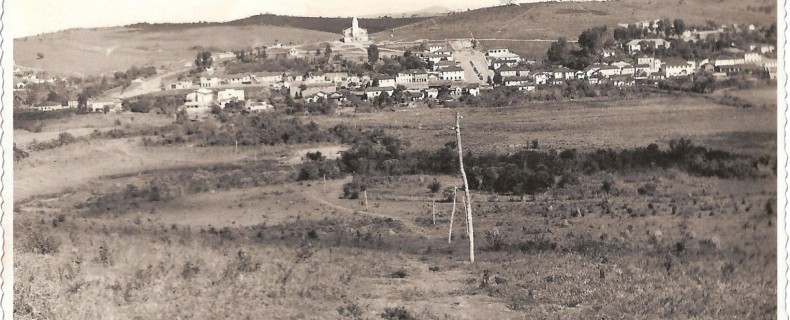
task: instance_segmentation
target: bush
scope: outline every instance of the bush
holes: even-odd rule
[[[361,319],[363,314],[363,312],[359,306],[355,303],[349,303],[344,306],[342,306],[338,307],[338,313],[342,316],[353,319]]]
[[[413,316],[403,307],[398,307],[394,308],[385,308],[384,312],[380,315],[382,319],[391,320],[414,320],[418,319]]]
[[[391,274],[391,278],[404,278],[409,275],[408,274],[407,271],[403,270],[404,269],[399,269]]]
[[[54,236],[47,234],[39,232],[35,232],[30,234],[28,238],[29,243],[28,250],[33,253],[45,255],[49,254],[53,254],[58,252],[61,245],[60,239]]]
[[[19,161],[28,157],[29,157],[29,153],[19,148],[18,149],[15,143],[13,145],[14,161]]]
[[[438,180],[434,179],[428,186],[428,190],[429,189],[431,193],[436,193],[440,190],[442,186],[441,184]]]
[[[504,249],[508,246],[506,240],[506,235],[502,233],[497,229],[492,232],[487,230],[484,235],[484,240],[485,238],[489,250],[494,251],[500,251]]]
[[[348,199],[358,199],[359,197],[359,193],[366,190],[366,186],[365,185],[355,181],[352,181],[354,182],[346,183],[343,187],[343,198]]]
[[[575,172],[567,171],[560,177],[560,178],[557,184],[558,188],[565,188],[566,186],[579,184],[579,176]]]

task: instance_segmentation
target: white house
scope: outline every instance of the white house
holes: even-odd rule
[[[436,43],[438,44],[431,44],[427,45],[428,52],[434,53],[440,50],[445,46],[442,44]]]
[[[533,77],[535,86],[536,85],[543,85],[547,83],[549,78],[549,73],[541,72],[543,73],[536,73]]]
[[[262,73],[257,73],[252,75],[253,80],[257,81],[259,83],[269,83],[282,82],[283,80],[283,75],[282,73],[272,72],[260,72]]]
[[[425,90],[424,89],[425,97],[425,98],[436,99],[438,96],[438,89],[434,88],[429,88]]]
[[[62,105],[60,104],[56,104],[52,103],[54,104],[46,104],[38,106],[34,106],[30,108],[39,111],[49,111],[60,110],[66,108]]]
[[[201,77],[200,80],[200,87],[203,88],[215,87],[220,85],[221,81],[219,78],[215,77],[209,78]]]
[[[219,100],[220,106],[224,108],[225,104],[232,101],[241,101],[245,100],[245,94],[244,90],[230,89],[219,91],[217,95]]]
[[[344,72],[330,72],[332,73],[327,73],[324,75],[327,81],[328,81],[334,84],[340,84],[347,83],[349,77],[348,73]]]
[[[170,89],[172,90],[189,89],[193,88],[194,84],[191,80],[186,80],[182,81],[179,81],[175,83],[170,84]]]
[[[713,62],[714,66],[718,67],[723,66],[729,66],[734,65],[745,64],[745,61],[744,56],[728,56],[722,55],[713,60]]]
[[[329,83],[329,82],[324,74],[320,73],[310,73],[307,78],[303,79],[306,84],[325,84]]]
[[[646,43],[652,46],[652,48],[657,49],[662,47],[665,48],[670,48],[670,43],[663,39],[657,38],[655,39],[635,39],[628,42],[623,46],[630,52],[637,52],[643,50],[642,43]]]
[[[478,96],[480,92],[480,88],[479,84],[475,83],[474,84],[470,84],[465,86],[463,89],[463,94],[467,94],[473,96]]]
[[[568,79],[573,79],[575,75],[575,71],[565,67],[560,67],[552,71],[552,75],[553,79],[557,80]]]
[[[759,53],[755,52],[744,53],[744,62],[747,63],[758,64],[762,61],[762,57]]]
[[[503,66],[505,67],[501,67],[497,70],[502,77],[512,77],[519,76],[519,70],[516,68],[508,66]]]
[[[465,80],[463,68],[456,66],[452,66],[442,69],[440,72],[440,77],[442,80],[459,81],[463,81]]]
[[[499,69],[506,66],[509,67],[514,67],[518,65],[519,61],[519,60],[515,59],[503,58],[497,58],[495,59],[489,60],[490,67],[495,70]]]
[[[603,76],[608,78],[609,77],[616,75],[620,75],[621,70],[618,66],[604,65],[600,66],[600,67],[598,72]]]
[[[695,65],[686,61],[678,59],[672,59],[663,64],[662,68],[662,72],[664,76],[668,78],[672,77],[687,76],[695,72]]]
[[[232,85],[251,84],[251,78],[249,75],[245,75],[241,76],[240,75],[236,75],[228,78],[226,80],[227,83]]]
[[[418,69],[411,69],[406,71],[398,73],[396,77],[396,83],[400,84],[405,83],[423,83],[428,82],[428,75],[426,71]]]
[[[299,51],[295,48],[290,48],[288,52],[289,56],[296,57],[300,56],[299,55]]]
[[[366,95],[367,100],[371,100],[378,97],[383,93],[385,92],[389,95],[391,96],[394,91],[394,87],[369,87],[364,90],[365,97]]]
[[[512,87],[521,86],[529,84],[530,80],[528,77],[521,77],[517,76],[515,77],[507,77],[503,78],[503,84],[508,87]]]
[[[186,95],[185,102],[184,106],[188,107],[208,107],[214,100],[214,95],[212,91],[204,88],[199,89]]]
[[[274,106],[265,102],[251,102],[246,106],[246,110],[250,112],[256,112],[269,111],[274,109]]]
[[[380,87],[395,87],[397,83],[396,78],[397,77],[389,76],[382,76],[378,78],[377,79],[378,83],[377,86]]]
[[[454,61],[450,61],[444,60],[442,61],[440,61],[433,64],[433,70],[435,71],[443,69],[448,67],[455,66],[458,64]]]

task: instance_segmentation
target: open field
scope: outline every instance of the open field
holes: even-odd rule
[[[336,40],[339,36],[333,33],[273,26],[209,26],[160,31],[145,31],[134,28],[125,27],[90,29],[76,29],[13,40],[15,64],[35,70],[45,70],[51,75],[84,76],[110,73],[125,70],[132,66],[163,66],[176,69],[193,62],[199,47],[228,51],[255,46],[271,45],[276,39],[285,44]],[[43,59],[36,58],[38,51],[45,55]],[[92,63],[81,63],[89,60]]]
[[[518,150],[527,145],[536,138],[543,149],[571,149],[588,150],[602,148],[617,148],[642,147],[655,142],[666,143],[673,139],[686,138],[704,146],[721,139],[720,135],[743,133],[739,143],[727,145],[715,144],[719,148],[729,151],[745,151],[741,148],[756,147],[764,152],[771,152],[775,147],[776,109],[756,108],[747,109],[718,105],[706,99],[689,97],[671,98],[673,97],[636,100],[532,103],[513,108],[410,109],[392,113],[355,114],[346,118],[315,119],[327,124],[345,123],[368,128],[381,128],[410,141],[415,149],[435,148],[454,138],[454,132],[450,129],[454,124],[455,112],[464,114],[465,146],[475,152],[493,151],[508,152]],[[742,141],[750,135],[754,135],[753,140]]]
[[[162,115],[152,114],[114,113],[102,114],[79,115],[72,115],[65,118],[38,120],[29,121],[41,124],[41,132],[33,132],[25,130],[15,130],[14,135],[14,143],[21,147],[26,146],[35,141],[40,142],[57,139],[59,134],[64,132],[69,133],[76,137],[80,137],[88,135],[96,130],[101,131],[106,131],[117,128],[134,130],[152,127],[160,127],[173,122],[174,118]]]
[[[445,202],[444,189],[462,184],[456,175],[347,176],[329,180],[295,181],[306,152],[319,150],[330,159],[349,146],[328,143],[247,147],[174,145],[145,146],[139,137],[116,139],[88,139],[31,154],[15,164],[15,318],[24,319],[162,318],[391,319],[400,312],[414,319],[604,319],[622,318],[775,319],[776,249],[775,177],[761,176],[729,179],[695,176],[679,169],[652,168],[578,174],[577,182],[525,197],[481,191],[472,191],[477,262],[469,264],[465,217],[459,204],[454,213],[452,242],[448,242],[452,202]],[[695,144],[746,155],[774,157],[776,111],[772,108],[740,108],[715,104],[713,100],[686,96],[636,100],[552,102],[505,108],[406,109],[395,112],[307,117],[325,129],[343,123],[366,129],[379,129],[411,141],[412,149],[438,149],[453,139],[454,112],[462,112],[464,151],[508,153],[520,150],[534,139],[539,141],[538,152],[642,147],[657,142],[663,150],[670,139],[690,138]],[[41,133],[15,132],[27,142],[63,131],[106,130],[121,122],[121,127],[163,126],[173,120],[155,115],[108,114],[46,120]],[[357,199],[342,198],[344,185],[354,179],[366,185],[366,192]],[[438,192],[429,191],[434,180],[441,185]]]
[[[619,23],[633,23],[644,20],[668,18],[672,20],[676,18],[684,19],[687,25],[704,25],[711,17],[711,11],[715,9],[717,22],[739,23],[765,25],[776,21],[776,11],[768,14],[749,11],[746,7],[773,6],[773,2],[765,0],[749,1],[725,0],[686,0],[678,4],[674,2],[670,5],[663,1],[633,0],[618,1],[560,2],[522,4],[518,6],[502,6],[461,12],[431,19],[393,29],[394,41],[405,40],[430,39],[436,40],[466,38],[489,39],[551,40],[563,37],[573,40],[584,30],[592,27],[604,25],[613,28]],[[541,57],[535,54],[544,44],[527,45],[508,42],[507,47],[513,51],[531,58]],[[390,31],[385,31],[374,35],[380,38],[389,37]],[[502,42],[489,43],[483,40],[483,46],[502,46]]]

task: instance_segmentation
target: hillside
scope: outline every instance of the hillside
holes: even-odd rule
[[[687,25],[704,24],[710,19],[718,23],[741,23],[767,25],[776,21],[776,4],[769,0],[673,0],[669,6],[668,1],[646,0],[620,0],[603,2],[552,2],[493,7],[455,13],[382,32],[376,35],[379,39],[402,40],[467,38],[471,35],[478,39],[506,39],[498,41],[484,40],[480,42],[486,47],[503,46],[532,58],[541,58],[549,45],[549,41],[533,41],[537,40],[555,40],[559,37],[576,38],[580,32],[591,27],[603,25],[614,27],[619,23],[631,23],[643,20],[665,18],[673,19],[678,18],[684,19]],[[754,7],[771,7],[770,13],[761,12]],[[511,41],[507,39],[517,39],[522,41]]]
[[[16,65],[35,70],[45,70],[51,75],[91,75],[104,74],[127,69],[133,65],[140,66],[149,65],[179,67],[193,60],[198,49],[229,50],[271,44],[277,40],[283,44],[338,40],[342,30],[351,24],[351,18],[295,17],[266,14],[222,23],[136,24],[123,27],[87,29],[75,29],[29,37],[14,40],[15,49],[14,56]],[[360,25],[374,33],[421,21],[426,18],[384,18],[360,19]],[[38,59],[37,53],[43,53],[44,59]]]
[[[296,28],[334,33],[340,34],[343,29],[349,28],[351,24],[351,18],[306,17],[301,17],[285,16],[269,14],[263,14],[224,23],[228,25],[238,26],[259,25],[286,26]],[[402,18],[383,17],[379,18],[359,18],[359,23],[362,28],[366,28],[371,34],[423,21],[427,18],[423,17]]]
[[[339,34],[286,27],[270,26],[253,26],[204,25],[165,30],[155,30],[137,27],[125,27],[70,30],[14,40],[14,54],[15,64],[36,70],[45,70],[51,75],[93,75],[109,73],[120,70],[125,70],[133,65],[140,66],[150,65],[172,67],[179,67],[194,60],[196,52],[202,48],[210,48],[214,50],[230,50],[252,46],[269,45],[278,40],[284,44],[336,40]],[[36,58],[39,52],[45,55],[43,59]]]

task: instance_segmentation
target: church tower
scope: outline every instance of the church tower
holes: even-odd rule
[[[359,29],[358,19],[355,17],[353,17],[352,24],[352,30],[355,31]]]

